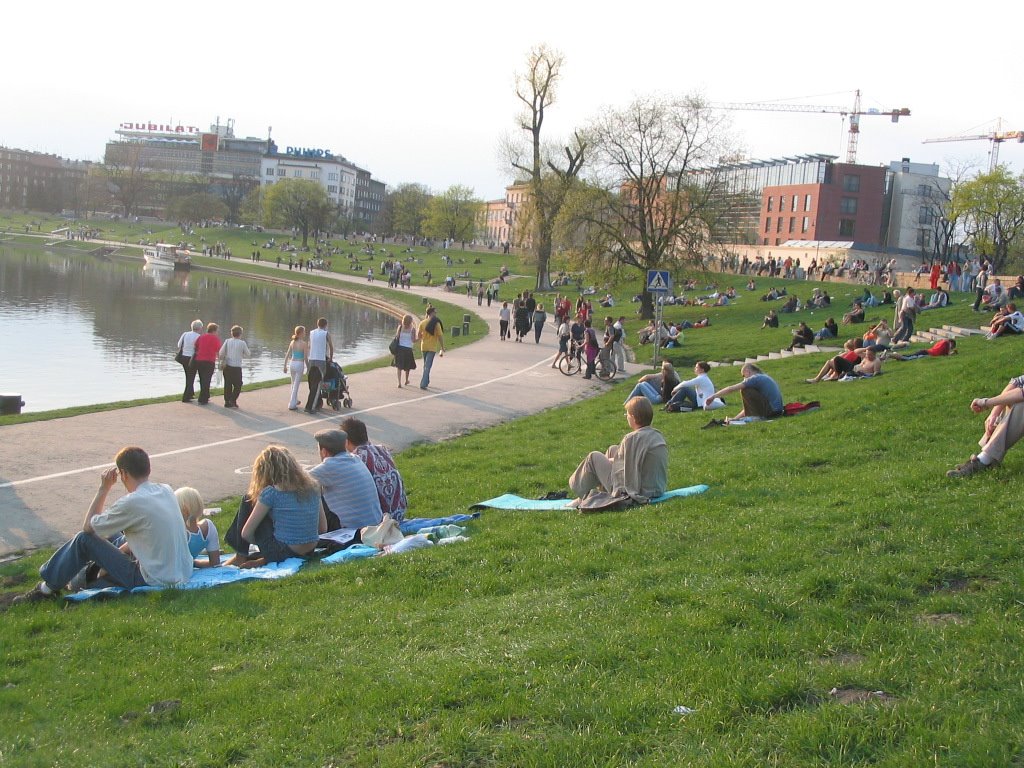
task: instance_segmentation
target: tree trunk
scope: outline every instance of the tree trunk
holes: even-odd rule
[[[649,320],[653,319],[655,315],[654,308],[654,295],[645,288],[641,295],[640,319]]]
[[[542,231],[538,233],[537,256],[537,269],[536,290],[541,291],[547,291],[551,289],[550,278],[550,262],[552,247],[552,238],[549,232]]]

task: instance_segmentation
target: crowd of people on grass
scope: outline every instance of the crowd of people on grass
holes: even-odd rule
[[[409,506],[404,482],[387,447],[370,443],[364,422],[349,416],[338,428],[319,431],[314,436],[320,462],[307,472],[289,448],[269,444],[253,460],[251,479],[232,522],[223,537],[235,553],[222,564],[250,568],[294,558],[308,559],[360,540],[363,533],[387,520],[402,522]],[[222,565],[221,539],[214,521],[205,516],[202,495],[189,485],[176,489],[151,480],[151,460],[144,449],[132,445],[117,452],[113,467],[101,472],[98,490],[84,517],[81,531],[57,550],[40,569],[41,581],[15,602],[32,602],[53,599],[65,591],[110,587],[176,587],[189,582],[195,569]],[[119,480],[126,494],[108,505],[106,499]]]

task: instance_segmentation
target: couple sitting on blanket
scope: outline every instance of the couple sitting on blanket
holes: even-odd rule
[[[194,565],[218,565],[220,552],[217,532],[212,521],[201,520],[203,501],[195,489],[185,488],[173,493],[169,486],[150,482],[150,458],[142,448],[126,447],[117,454],[114,467],[101,473],[99,489],[85,516],[81,532],[63,546],[40,568],[41,582],[14,602],[33,602],[55,598],[65,588],[117,586],[131,588],[143,586],[174,587],[190,580]],[[307,474],[285,447],[269,446],[255,459],[252,483],[226,538],[238,551],[233,564],[249,566],[311,554],[330,517],[338,528],[380,523],[383,508],[400,521],[407,507],[402,481],[386,448],[368,444],[365,425],[355,418],[342,422],[350,431],[328,430],[316,434],[322,463]],[[128,493],[107,507],[105,500],[119,478]],[[249,544],[260,545],[260,556],[249,558]],[[208,561],[193,561],[203,549],[210,555]]]
[[[249,489],[225,538],[237,551],[231,563],[240,567],[253,567],[294,557],[309,557],[317,547],[321,534],[340,529],[354,530],[380,524],[385,513],[398,523],[404,518],[407,502],[402,480],[387,448],[369,443],[364,422],[350,417],[342,422],[343,430],[334,429],[317,432],[314,437],[318,444],[321,463],[305,473],[285,447],[269,446],[256,460]],[[249,555],[250,544],[258,546],[259,555]]]
[[[642,505],[665,493],[667,486],[668,450],[663,435],[651,426],[654,413],[652,403],[644,396],[634,396],[625,403],[625,415],[630,431],[618,445],[611,446],[604,452],[592,451],[581,463],[569,479],[569,487],[582,500],[580,507],[585,509],[587,497],[602,491],[611,496]]]

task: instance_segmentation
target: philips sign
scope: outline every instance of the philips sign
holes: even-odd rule
[[[333,157],[333,153],[329,150],[323,149],[318,149],[287,146],[285,152],[287,155],[306,158],[329,158]]]

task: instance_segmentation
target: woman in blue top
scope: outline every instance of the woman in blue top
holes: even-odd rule
[[[315,549],[320,533],[326,532],[327,524],[321,501],[319,486],[301,467],[290,452],[282,446],[270,445],[262,451],[253,464],[251,482],[234,521],[225,538],[238,552],[229,564],[245,567],[254,567],[295,557],[307,557]],[[249,544],[257,544],[260,555],[249,557]]]
[[[300,325],[295,327],[289,346],[286,351],[285,357],[284,372],[290,374],[291,380],[290,399],[288,409],[294,411],[298,409],[299,399],[299,388],[308,363],[308,343],[305,339],[306,328]]]

